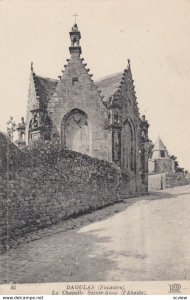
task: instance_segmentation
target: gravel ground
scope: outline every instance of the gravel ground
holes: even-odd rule
[[[190,186],[184,186],[157,192],[153,191],[147,196],[129,199],[121,203],[116,204],[90,214],[84,215],[76,219],[66,221],[60,224],[38,232],[26,238],[24,242],[0,257],[0,283],[7,283],[11,282],[22,283],[51,282],[86,281],[110,281],[151,280],[183,280],[190,279]],[[34,240],[27,243],[30,239]]]

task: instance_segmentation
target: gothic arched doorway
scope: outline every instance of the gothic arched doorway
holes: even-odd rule
[[[136,143],[134,127],[132,123],[129,119],[127,119],[123,126],[122,131],[122,138],[121,157],[121,161],[122,167],[123,169],[127,169],[133,171],[135,171],[136,159],[136,152],[135,147],[136,149]]]
[[[64,146],[68,149],[90,155],[91,151],[90,133],[88,121],[88,117],[86,113],[78,109],[73,109],[63,117],[61,125],[61,131],[62,139]]]

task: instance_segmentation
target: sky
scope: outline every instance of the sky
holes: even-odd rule
[[[127,64],[127,59],[130,58],[135,88],[141,114],[145,114],[150,125],[149,130],[149,138],[154,142],[159,134],[171,155],[177,156],[180,166],[190,171],[190,50],[190,0],[74,0],[70,1],[62,0],[43,0],[9,1],[0,1],[0,88],[0,131],[6,131],[6,123],[11,115],[17,123],[23,115],[25,118],[29,83],[30,65],[33,61],[35,74],[57,79],[66,64],[66,59],[70,57],[68,48],[70,44],[69,33],[74,22],[73,14],[77,13],[77,23],[82,35],[81,43],[82,49],[82,56],[90,69],[94,80],[119,72],[123,71]]]

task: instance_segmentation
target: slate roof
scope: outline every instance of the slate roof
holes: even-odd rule
[[[165,145],[163,143],[160,137],[158,137],[155,144],[153,149],[152,152],[152,160],[157,159],[170,159],[168,152]],[[161,151],[164,151],[165,154],[163,158],[161,155]]]
[[[37,75],[35,75],[35,83],[37,94],[40,98],[40,103],[42,106],[46,104],[47,104],[48,100],[53,93],[54,93],[58,80],[47,78],[42,77]],[[123,72],[119,73],[117,73],[103,78],[96,81],[95,83],[101,91],[101,94],[105,97],[104,100],[108,100],[110,96],[114,94],[117,90],[119,87],[121,80],[122,80]]]
[[[166,151],[166,147],[163,143],[160,137],[158,137],[154,146],[153,151],[162,151],[160,150]]]
[[[101,89],[102,92],[101,93],[105,98],[106,100],[118,90],[121,80],[122,80],[123,72],[121,73],[117,73],[106,77],[98,80],[95,82],[97,86]]]
[[[54,93],[56,86],[58,82],[58,80],[56,80],[35,75],[35,83],[37,90],[37,94],[40,98],[40,101],[42,105],[46,104],[50,96]]]

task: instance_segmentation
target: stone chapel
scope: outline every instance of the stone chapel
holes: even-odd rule
[[[148,129],[149,125],[144,116],[140,117],[129,60],[126,68],[123,72],[112,75],[98,81],[94,82],[88,68],[81,55],[82,51],[80,46],[81,34],[76,23],[75,23],[70,32],[70,38],[71,44],[69,48],[70,56],[58,80],[42,77],[35,74],[32,63],[27,106],[26,123],[23,118],[17,129],[19,135],[18,146],[27,145],[38,139],[47,140],[52,140],[57,137],[61,138],[64,148],[72,150],[113,163],[119,166],[123,173],[133,180],[134,189],[138,189],[147,191],[148,183]]]

